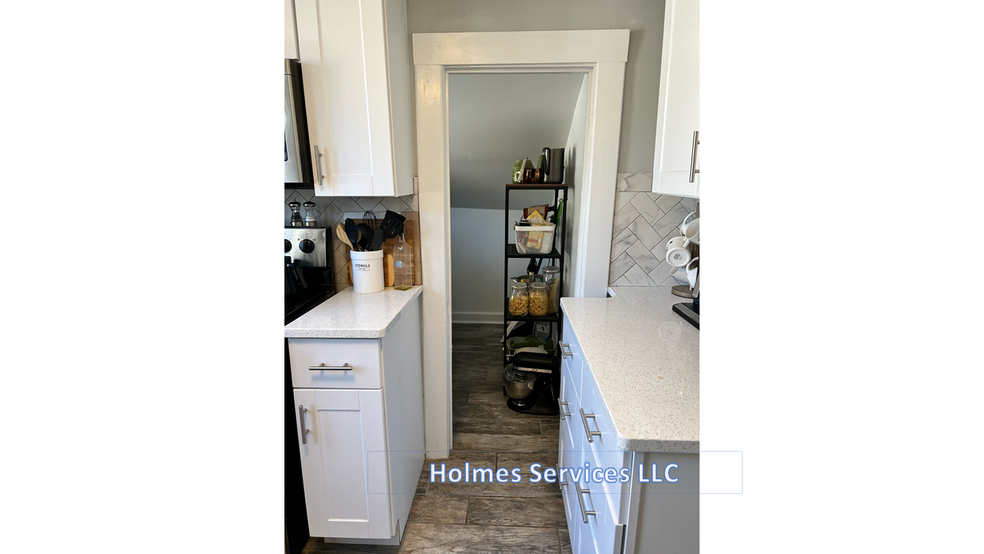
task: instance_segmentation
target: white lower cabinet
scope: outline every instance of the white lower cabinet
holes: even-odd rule
[[[424,459],[422,374],[421,370],[420,297],[407,306],[382,339],[288,339],[306,509],[311,536],[333,539],[372,539],[398,541],[404,530]]]
[[[390,538],[393,534],[389,500],[385,493],[389,492],[382,390],[333,390],[295,389],[294,396],[299,412],[298,429],[305,433],[301,447],[302,468],[310,531],[313,536],[334,537]]]
[[[646,554],[656,552],[682,554],[699,552],[699,465],[698,454],[625,451],[618,447],[615,425],[574,333],[565,317],[561,389],[560,394],[561,416],[558,467],[583,468],[631,468],[633,479],[627,483],[570,482],[561,486],[573,554]],[[673,474],[680,479],[678,483],[639,483],[638,478],[639,463],[648,468],[655,463],[661,470],[670,462],[681,466]]]

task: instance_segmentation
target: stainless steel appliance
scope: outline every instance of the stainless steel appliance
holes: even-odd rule
[[[284,227],[284,256],[290,256],[294,263],[301,266],[327,266],[327,254],[331,245],[326,227]]]
[[[285,173],[285,188],[313,188],[314,184],[303,87],[300,62],[295,59],[285,59],[285,147],[284,151]]]

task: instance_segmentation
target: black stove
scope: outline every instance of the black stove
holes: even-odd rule
[[[330,236],[325,227],[286,227],[284,240],[285,244],[285,325],[290,323],[334,294],[332,266],[328,263],[329,252],[332,252]]]
[[[324,227],[285,228],[285,294],[284,298],[285,314],[285,326],[328,299],[335,293],[332,268],[328,262],[331,249],[331,236]],[[288,345],[285,337],[285,385],[284,389],[285,423],[284,508],[286,546],[285,551],[291,554],[299,554],[309,538],[300,461],[300,450],[296,439],[298,431],[294,417],[295,411]]]
[[[332,284],[332,271],[330,267],[296,267],[297,271],[301,273],[306,283],[306,288],[300,288],[295,294],[285,294],[284,304],[285,308],[285,325],[295,320],[329,298],[334,294],[334,288]]]

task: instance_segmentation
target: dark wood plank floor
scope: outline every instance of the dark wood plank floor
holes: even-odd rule
[[[426,460],[401,546],[373,546],[328,544],[313,537],[304,548],[305,554],[326,553],[345,554],[366,553],[389,554],[496,553],[570,554],[571,550],[559,485],[529,483],[526,479],[520,484],[476,483],[429,483],[430,462],[445,463],[447,469],[464,466],[498,468],[528,467],[530,463],[539,462],[546,467],[555,467],[557,462],[559,416],[538,416],[515,413],[506,406],[501,383],[502,359],[501,345],[502,325],[452,324],[452,377],[453,449],[448,460]]]

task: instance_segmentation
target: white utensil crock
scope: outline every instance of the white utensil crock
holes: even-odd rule
[[[384,287],[383,254],[382,250],[364,252],[352,250],[350,253],[354,291],[358,293],[375,293],[383,291]]]

